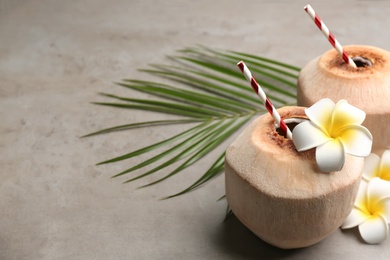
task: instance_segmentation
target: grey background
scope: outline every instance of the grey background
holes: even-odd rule
[[[161,197],[177,192],[191,184],[216,158],[211,156],[172,179],[146,189],[135,189],[165,173],[122,186],[124,178],[110,179],[111,175],[146,158],[142,156],[123,163],[95,167],[97,162],[144,146],[173,135],[188,126],[140,129],[84,139],[78,136],[106,127],[148,119],[164,119],[162,115],[94,106],[90,102],[104,99],[96,94],[100,91],[130,96],[128,91],[112,84],[123,78],[152,79],[147,75],[136,70],[150,63],[167,63],[166,55],[172,55],[179,49],[197,44],[252,53],[293,64],[301,67],[312,59],[330,49],[330,45],[303,10],[308,1],[258,1],[120,0],[111,1],[97,0],[64,1],[56,0],[0,0],[0,259],[341,259],[390,259],[390,239],[379,245],[370,246],[361,242],[355,231],[338,231],[320,243],[306,249],[284,251],[267,245],[257,238],[233,217],[223,224],[226,205],[224,201],[215,201],[225,193],[223,176],[190,194],[169,200],[159,201]],[[390,50],[390,1],[311,1],[312,5],[342,44],[372,45]],[[225,147],[218,148],[214,155],[222,151]]]

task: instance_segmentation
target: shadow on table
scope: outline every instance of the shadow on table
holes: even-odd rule
[[[387,251],[386,242],[381,245],[369,245],[365,244],[361,237],[357,228],[344,230],[338,229],[331,235],[320,242],[309,247],[297,249],[292,249],[284,250],[270,245],[260,239],[245,226],[232,214],[225,222],[220,224],[217,230],[215,240],[216,245],[220,248],[224,255],[228,255],[230,259],[288,259],[292,260],[313,259],[347,259],[346,256],[350,259],[370,259],[372,253],[379,249],[376,259],[383,259],[384,247]],[[387,254],[385,259],[390,259]]]
[[[304,251],[306,249],[293,249],[285,250],[277,248],[266,243],[260,239],[255,235],[247,228],[232,214],[225,222],[221,224],[221,227],[217,235],[217,242],[220,247],[223,247],[225,252],[229,253],[230,256],[235,257],[239,259],[277,259],[290,258],[294,256],[298,256],[300,252]]]

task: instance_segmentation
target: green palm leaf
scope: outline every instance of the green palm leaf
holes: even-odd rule
[[[191,124],[189,128],[180,133],[166,139],[134,151],[108,159],[97,164],[117,163],[121,161],[162,149],[159,153],[133,166],[113,175],[113,177],[132,175],[125,182],[131,182],[167,169],[176,163],[182,162],[164,176],[141,187],[151,186],[178,174],[191,165],[196,164],[203,156],[214,156],[211,152],[255,116],[267,112],[260,101],[236,66],[238,61],[244,60],[261,86],[276,107],[295,104],[296,100],[296,82],[300,68],[255,55],[240,52],[212,49],[204,47],[195,47],[182,50],[178,56],[169,57],[173,63],[169,65],[153,64],[150,68],[141,70],[149,74],[169,79],[170,85],[152,81],[130,79],[126,79],[116,84],[132,91],[142,92],[155,98],[142,99],[132,97],[130,91],[128,97],[104,93],[100,95],[112,100],[108,102],[94,102],[94,104],[125,109],[149,111],[174,115],[175,119],[140,122],[133,122],[96,131],[85,136],[92,136],[143,127],[149,127],[174,124]],[[187,193],[203,185],[223,172],[224,166],[224,152],[216,157],[215,161],[205,173],[201,174],[198,180],[181,191],[165,198],[170,198]],[[132,174],[136,171],[142,171],[136,175]]]

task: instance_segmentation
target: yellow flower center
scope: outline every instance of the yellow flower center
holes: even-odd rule
[[[390,166],[383,166],[379,175],[380,178],[385,180],[390,181]]]
[[[368,213],[372,216],[377,216],[379,214],[383,214],[385,210],[383,203],[377,203],[377,201],[381,198],[378,198],[372,197],[370,201],[367,201],[367,207]]]

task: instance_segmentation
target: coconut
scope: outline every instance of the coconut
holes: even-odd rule
[[[313,149],[303,152],[297,152],[292,141],[280,135],[275,127],[274,119],[270,115],[266,114],[254,120],[237,138],[227,149],[225,159],[225,173],[226,195],[229,206],[237,218],[255,234],[266,242],[280,248],[297,248],[310,246],[320,241],[332,233],[341,225],[352,209],[360,182],[364,158],[347,155],[345,163],[341,171],[337,172],[325,173],[319,171],[315,159],[315,150]],[[304,107],[285,107],[278,110],[282,119],[286,121],[290,118],[305,118]]]
[[[346,99],[350,104],[359,108],[366,112],[366,118],[363,125],[368,128],[373,136],[373,149],[390,148],[390,135],[387,128],[390,124],[390,107],[389,103],[390,95],[390,52],[384,50],[379,48],[368,46],[345,46],[344,49],[355,62],[359,68],[353,68],[344,62],[341,56],[333,49],[327,52],[311,61],[301,70],[298,81],[298,105],[308,107],[312,105],[322,98],[331,98],[335,103],[341,99]]]

